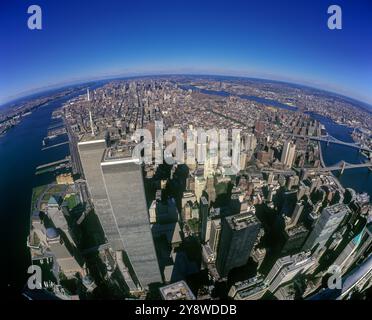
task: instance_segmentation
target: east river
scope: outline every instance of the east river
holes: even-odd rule
[[[26,282],[27,276],[27,269],[30,263],[29,253],[26,244],[27,237],[29,230],[29,223],[32,188],[44,178],[35,176],[35,168],[39,165],[62,159],[69,154],[68,144],[42,151],[42,140],[47,135],[48,129],[59,121],[52,119],[52,112],[58,108],[66,101],[84,92],[80,91],[65,97],[57,99],[37,109],[30,115],[26,117],[16,126],[7,132],[5,136],[0,137],[0,208],[2,242],[2,264],[5,269],[3,276],[7,281],[8,289],[18,292]],[[356,150],[348,147],[334,144],[322,144],[323,155],[326,165],[331,165],[345,159],[348,163],[360,163],[366,159]],[[372,172],[365,168],[346,170],[340,178],[341,183],[346,187],[350,187],[359,192],[368,192],[372,197]],[[326,118],[316,115],[311,116],[323,123],[329,133],[336,138],[345,141],[352,141],[349,128],[336,124]],[[266,103],[275,107],[280,107],[293,110],[293,108],[281,103],[256,97],[246,97],[247,99]],[[216,93],[208,91],[204,93]]]

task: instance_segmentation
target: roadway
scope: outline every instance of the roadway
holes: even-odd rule
[[[355,143],[345,142],[337,139],[332,136],[328,135],[322,136],[318,136],[300,135],[288,133],[281,133],[282,135],[289,136],[296,138],[302,138],[312,140],[319,141],[336,144],[343,145],[365,151],[370,152],[372,152],[372,150],[367,147],[359,145],[360,144]],[[273,132],[271,133],[275,133],[277,132]]]
[[[70,151],[71,159],[72,159],[73,173],[83,175],[83,170],[78,150],[76,138],[64,116],[63,120],[65,124],[68,137]]]
[[[310,171],[323,172],[334,171],[339,170],[343,171],[344,170],[358,168],[372,168],[372,164],[371,162],[358,164],[352,164],[342,161],[334,165],[327,167],[312,168],[308,168],[306,169]]]

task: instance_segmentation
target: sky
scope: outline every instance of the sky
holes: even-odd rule
[[[238,0],[217,1],[202,0],[194,1],[175,0],[171,1],[153,0],[31,0],[0,0],[0,104],[47,87],[107,77],[168,73],[236,75],[286,81],[308,85],[339,93],[372,104],[372,0]],[[327,26],[327,7],[337,3],[342,9],[343,30],[329,30]],[[30,30],[27,26],[27,7],[34,3],[42,8],[42,30]]]

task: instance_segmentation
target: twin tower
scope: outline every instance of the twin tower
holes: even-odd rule
[[[114,251],[118,252],[122,251],[125,256],[129,260],[130,266],[128,266],[132,279],[136,286],[146,290],[151,283],[161,283],[162,279],[158,263],[152,235],[150,227],[141,166],[135,163],[131,155],[131,150],[125,146],[118,148],[107,148],[106,139],[91,138],[78,143],[78,148],[81,161],[90,196],[106,237]]]

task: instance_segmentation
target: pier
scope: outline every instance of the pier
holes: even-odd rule
[[[56,161],[41,165],[39,165],[36,169],[37,171],[45,169],[50,167],[55,166],[66,163],[70,162],[71,159],[68,155],[67,157],[61,160]]]

